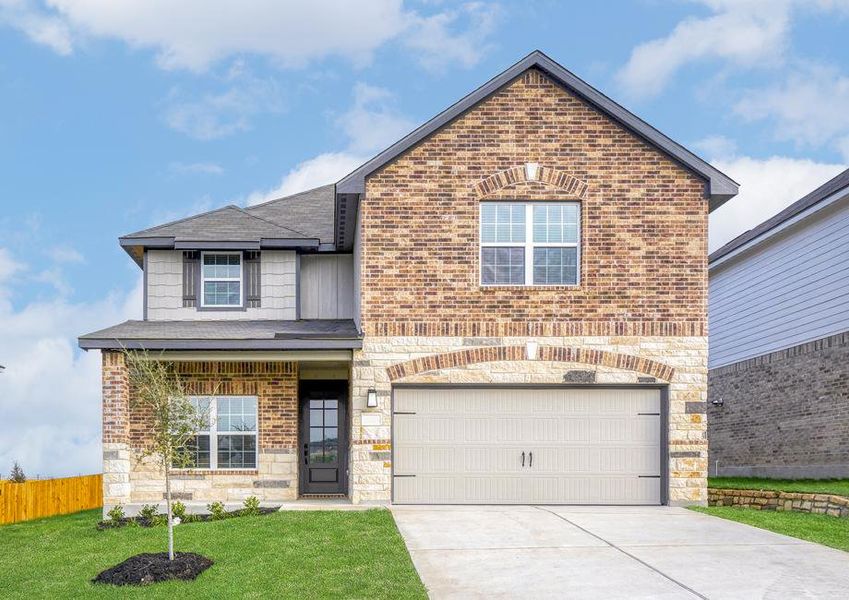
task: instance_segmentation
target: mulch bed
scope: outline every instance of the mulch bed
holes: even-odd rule
[[[148,585],[158,582],[178,579],[186,581],[193,580],[201,573],[213,565],[213,561],[201,555],[194,553],[176,553],[174,561],[168,561],[168,553],[143,553],[132,557],[117,565],[98,574],[91,582],[118,585]]]

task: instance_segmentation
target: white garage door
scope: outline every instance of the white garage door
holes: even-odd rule
[[[420,388],[396,388],[393,411],[393,499],[394,503],[465,504],[661,504],[661,402],[659,389],[591,388]]]

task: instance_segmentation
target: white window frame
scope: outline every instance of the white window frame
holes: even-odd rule
[[[201,307],[214,309],[217,308],[241,308],[244,304],[244,297],[245,293],[244,286],[244,257],[242,251],[205,251],[201,252],[200,267],[200,283]],[[239,256],[239,278],[206,278],[204,274],[204,257],[208,255],[234,255]],[[226,282],[239,281],[239,304],[207,304],[205,294],[205,284],[207,281],[212,282]]]
[[[200,471],[233,471],[256,470],[259,466],[259,431],[260,427],[259,400],[257,396],[247,395],[219,395],[215,396],[203,395],[192,395],[186,397],[192,401],[209,400],[208,423],[208,429],[196,431],[194,435],[208,435],[210,442],[210,467],[188,467],[189,470]],[[217,407],[219,398],[250,398],[254,400],[256,407],[256,429],[252,432],[236,432],[232,431],[218,432],[217,427]],[[218,468],[218,435],[251,435],[255,437],[254,452],[255,456],[254,467],[236,467]]]
[[[479,233],[479,256],[478,269],[479,285],[483,287],[578,287],[581,282],[581,245],[582,233],[581,222],[582,218],[581,209],[581,203],[576,201],[545,201],[539,202],[501,200],[497,201],[485,201],[479,202],[478,211]],[[539,205],[545,206],[556,205],[576,205],[578,209],[577,214],[577,242],[533,242],[533,208]],[[483,242],[483,231],[482,207],[485,204],[523,205],[525,210],[525,242]],[[533,249],[546,247],[557,248],[576,248],[576,278],[575,283],[542,283],[538,284],[533,282]],[[524,248],[524,269],[525,279],[524,283],[483,283],[483,249],[488,247]]]

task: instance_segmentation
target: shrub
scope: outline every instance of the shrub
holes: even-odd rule
[[[27,479],[25,474],[23,470],[17,461],[15,461],[9,477],[9,481],[15,483],[24,483]]]
[[[175,501],[172,505],[172,516],[175,518],[179,518],[182,523],[186,520],[186,506],[180,501]]]
[[[155,519],[158,513],[158,506],[150,504],[145,504],[139,511],[139,517],[140,517],[152,523]]]
[[[220,520],[226,518],[227,514],[224,506],[222,502],[217,501],[207,505],[207,509],[209,510],[212,520]]]
[[[244,501],[244,505],[243,514],[246,515],[251,515],[251,516],[260,514],[260,503],[259,499],[255,496],[248,496]]]
[[[124,508],[122,504],[117,504],[108,511],[107,514],[112,525],[118,525],[124,519],[125,515]]]

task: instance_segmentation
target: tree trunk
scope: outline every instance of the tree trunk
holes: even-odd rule
[[[174,547],[173,524],[173,519],[171,505],[170,467],[170,466],[166,461],[165,470],[166,504],[168,539],[168,557],[172,562],[174,559]]]

